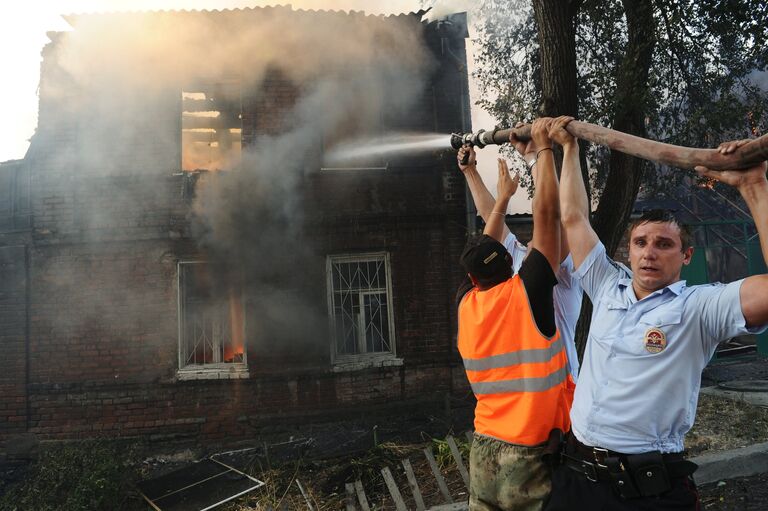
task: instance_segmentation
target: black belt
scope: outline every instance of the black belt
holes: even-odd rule
[[[618,494],[626,499],[656,495],[662,493],[670,488],[670,479],[689,476],[697,469],[696,465],[684,459],[682,453],[669,453],[663,454],[657,451],[639,454],[626,454],[598,447],[588,446],[580,442],[571,434],[566,441],[562,455],[562,464],[593,482],[603,481],[611,483]]]
[[[567,439],[565,452],[575,457],[597,465],[605,465],[605,459],[611,457],[616,457],[622,459],[635,455],[622,453],[598,447],[588,446],[582,443],[571,433]],[[665,453],[661,455],[665,464],[671,464],[679,461],[683,461],[684,457],[682,453]]]

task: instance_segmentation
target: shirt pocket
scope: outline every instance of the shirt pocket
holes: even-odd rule
[[[649,311],[642,315],[639,319],[626,346],[632,354],[653,357],[663,356],[670,351],[670,342],[678,331],[682,320],[683,312],[682,308],[662,308]]]
[[[627,306],[617,300],[609,298],[602,298],[596,307],[590,326],[590,331],[589,336],[590,340],[607,348],[613,345],[619,334],[619,328],[627,314]]]

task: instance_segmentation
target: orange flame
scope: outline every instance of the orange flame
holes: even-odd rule
[[[224,350],[224,362],[239,362],[243,361],[244,345],[244,312],[242,300],[238,293],[230,291],[229,300],[230,331],[231,335],[230,341],[226,346]]]

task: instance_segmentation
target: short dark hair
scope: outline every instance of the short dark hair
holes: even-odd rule
[[[461,256],[460,261],[466,272],[470,274],[477,282],[480,289],[488,289],[512,277],[512,270],[511,266],[512,258],[508,251],[501,243],[489,236],[484,235],[469,240]]]
[[[690,228],[679,220],[671,210],[663,209],[654,209],[643,212],[640,217],[632,221],[629,228],[630,239],[631,234],[634,229],[639,226],[646,223],[671,223],[675,225],[679,228],[681,243],[681,250],[683,251],[692,246],[692,241],[693,237]]]

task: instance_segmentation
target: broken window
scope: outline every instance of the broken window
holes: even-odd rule
[[[388,253],[347,256],[331,256],[328,260],[328,276],[330,293],[329,302],[335,359],[370,354],[394,354],[395,350],[391,298],[391,284]]]
[[[179,262],[178,267],[179,316],[180,360],[179,368],[184,369],[212,369],[236,365],[245,366],[246,361],[245,338],[245,319],[242,295],[240,290],[227,285],[216,285],[210,265],[203,262]]]
[[[240,86],[238,81],[232,81],[184,88],[182,92],[182,140],[181,163],[183,171],[216,171],[236,168],[240,163],[242,140],[242,107]]]

